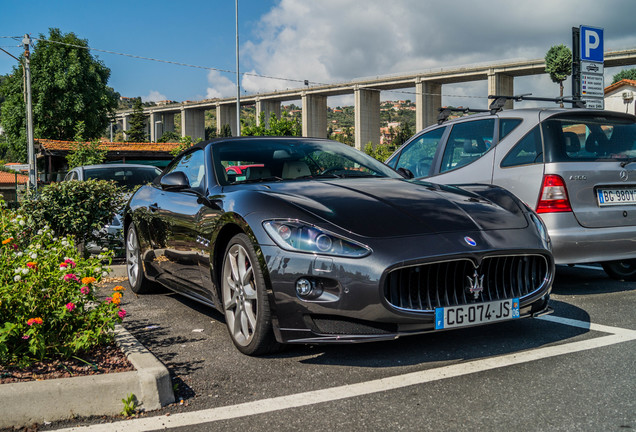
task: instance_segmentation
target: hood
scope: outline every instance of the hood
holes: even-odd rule
[[[458,188],[438,185],[420,181],[396,179],[346,179],[342,180],[317,180],[290,182],[268,183],[267,189],[260,189],[259,193],[284,201],[306,212],[348,231],[364,237],[391,237],[453,232],[468,232],[478,230],[509,229],[521,229],[527,227],[527,221],[517,204],[508,210],[477,194]]]

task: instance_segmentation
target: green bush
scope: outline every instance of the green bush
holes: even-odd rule
[[[116,287],[115,292],[103,302],[97,299],[95,285],[107,272],[111,257],[110,253],[86,259],[79,255],[72,238],[62,236],[47,226],[37,229],[29,227],[26,218],[2,205],[0,214],[0,365],[25,366],[35,361],[59,357],[66,358],[79,355],[95,346],[112,341],[112,328],[125,317],[126,312],[119,308],[123,287]]]
[[[79,244],[85,244],[92,241],[99,242],[102,235],[99,230],[103,228],[124,205],[127,198],[126,191],[115,183],[107,181],[93,179],[85,181],[73,181],[53,183],[42,188],[38,195],[27,197],[22,204],[22,211],[30,224],[34,226],[40,226],[49,225],[59,236],[73,236]]]
[[[364,151],[365,153],[378,160],[381,162],[383,162],[391,156],[395,150],[395,146],[384,144],[378,144],[375,148],[371,142],[370,142],[365,146]]]

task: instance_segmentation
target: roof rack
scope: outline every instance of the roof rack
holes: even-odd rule
[[[449,107],[440,107],[439,110],[440,112],[437,120],[438,124],[441,124],[448,119],[449,116],[454,112],[458,112],[466,114],[473,112],[473,113],[482,112],[488,112],[491,110],[481,109],[472,109],[468,107],[465,108],[461,107],[457,108]]]
[[[585,101],[581,100],[562,97],[551,98],[539,97],[532,97],[530,92],[529,94],[524,94],[512,96],[496,95],[489,95],[487,99],[494,99],[489,108],[491,114],[501,111],[508,100],[513,100],[517,102],[526,100],[552,102],[561,104],[564,103],[570,103],[579,108],[585,108]]]

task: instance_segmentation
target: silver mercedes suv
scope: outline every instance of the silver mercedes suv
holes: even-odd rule
[[[514,193],[539,214],[545,223],[552,241],[553,253],[557,264],[600,263],[611,278],[629,281],[636,281],[636,117],[618,112],[575,108],[534,108],[504,110],[470,115],[431,126],[416,134],[395,152],[386,163],[396,169],[403,168],[412,172],[415,177],[442,184],[489,183],[505,187]]]

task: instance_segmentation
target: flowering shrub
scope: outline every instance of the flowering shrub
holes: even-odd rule
[[[111,253],[85,259],[79,256],[72,237],[57,237],[51,228],[45,226],[40,229],[29,228],[24,217],[4,207],[4,203],[0,201],[0,286],[0,364],[24,366],[38,360],[56,357],[67,358],[88,350],[97,345],[110,342],[112,338],[111,329],[125,317],[126,313],[120,306],[123,287],[117,287],[106,301],[101,301],[97,298],[95,286],[109,269],[101,263],[104,259],[110,265]]]
[[[71,235],[80,243],[99,242],[102,238],[100,231],[124,205],[127,199],[124,188],[111,181],[89,179],[85,181],[70,181],[54,183],[43,187],[38,194],[26,197],[22,204],[22,212],[28,219],[28,223],[41,226],[48,225],[60,236]]]

